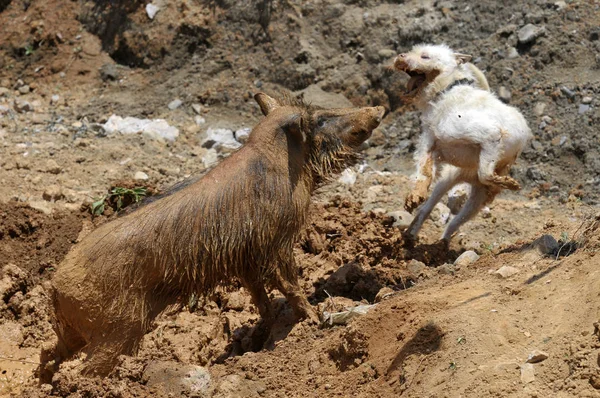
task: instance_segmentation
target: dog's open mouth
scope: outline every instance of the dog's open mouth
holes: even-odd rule
[[[404,70],[410,77],[410,78],[407,84],[407,94],[410,95],[416,94],[416,93],[424,84],[427,80],[427,75],[421,71],[415,70]]]

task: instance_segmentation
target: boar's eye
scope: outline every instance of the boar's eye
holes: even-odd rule
[[[326,125],[327,119],[323,117],[322,117],[317,120],[317,126],[320,128],[324,127]]]
[[[427,54],[422,54],[421,57],[423,59],[430,59],[430,56]]]

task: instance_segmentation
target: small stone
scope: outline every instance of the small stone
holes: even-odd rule
[[[541,116],[543,115],[546,108],[547,104],[543,102],[536,102],[536,103],[534,106],[533,111],[536,116]]]
[[[30,86],[28,85],[24,85],[20,87],[19,86],[18,90],[20,94],[28,94],[30,91]]]
[[[559,11],[567,7],[567,5],[565,1],[557,1],[553,3],[557,11]]]
[[[396,55],[396,53],[394,50],[390,49],[382,49],[378,51],[378,54],[381,59],[387,59],[392,57]]]
[[[196,125],[200,126],[206,123],[206,121],[204,117],[197,115],[196,115],[194,119]]]
[[[581,104],[590,104],[592,102],[593,98],[589,96],[585,96],[586,97],[583,97],[581,102],[583,103]]]
[[[539,37],[545,35],[545,27],[538,27],[532,24],[527,24],[518,31],[517,35],[519,43],[524,44],[529,43],[535,41]]]
[[[416,279],[423,274],[426,269],[426,265],[424,263],[414,259],[413,259],[408,263],[407,268],[409,272],[414,279]]]
[[[450,209],[446,205],[442,203],[438,203],[434,208],[431,214],[431,219],[436,225],[440,226],[444,226],[448,221],[451,213]]]
[[[580,104],[578,109],[578,113],[581,114],[583,114],[587,112],[591,108],[590,105],[584,104]]]
[[[160,10],[160,8],[155,5],[151,3],[150,3],[146,5],[146,11],[148,16],[152,21],[156,15]]]
[[[503,86],[501,86],[498,91],[498,95],[501,100],[506,103],[509,103],[511,99],[511,93],[509,89]]]
[[[453,275],[456,271],[456,266],[453,266],[455,265],[448,263],[446,263],[437,268],[438,272],[438,273],[446,275]]]
[[[506,279],[507,278],[519,272],[520,271],[516,268],[511,266],[503,266],[497,270],[497,271],[493,273],[500,278]]]
[[[52,174],[58,174],[62,172],[62,168],[55,160],[51,159],[47,161],[45,171]]]
[[[168,106],[168,107],[170,110],[174,110],[180,107],[183,103],[180,99],[175,99],[169,103]]]
[[[354,185],[356,182],[357,178],[357,174],[355,170],[351,168],[346,168],[341,174],[339,178],[338,177],[338,181],[346,185]]]
[[[234,136],[235,140],[243,144],[248,140],[251,130],[250,128],[243,128],[235,131]]]
[[[0,87],[0,98],[3,97],[8,97],[11,91],[11,90],[5,87]]]
[[[141,171],[139,171],[134,174],[134,180],[143,181],[147,181],[149,178],[149,176],[145,173]]]
[[[49,185],[44,191],[42,195],[43,199],[47,201],[54,201],[62,199],[64,195],[60,186],[56,185]]]
[[[451,212],[451,214],[457,214],[464,205],[467,199],[470,192],[470,186],[467,184],[458,184],[449,191],[448,196],[447,205]]]
[[[533,382],[535,379],[535,372],[534,367],[531,363],[528,363],[521,365],[520,370],[521,376],[521,380],[523,384],[527,384]]]
[[[397,210],[399,211],[394,211],[387,213],[387,216],[393,217],[395,221],[394,220],[393,226],[400,229],[404,229],[408,228],[413,221],[414,220],[414,216],[408,212],[403,210]]]
[[[21,87],[25,85],[24,81],[22,79],[18,79],[14,86],[12,87],[16,90],[17,90]]]
[[[202,157],[202,161],[205,168],[208,168],[214,165],[218,162],[218,155],[216,150],[212,148],[210,148]]]
[[[544,234],[533,242],[533,246],[538,249],[539,252],[544,255],[555,253],[559,246],[558,243],[554,237],[548,234]]]
[[[541,362],[547,359],[549,356],[548,354],[542,351],[537,350],[533,350],[529,355],[526,361],[528,363],[532,364]]]
[[[591,385],[594,389],[600,390],[600,375],[596,374],[592,374],[594,375],[591,375],[589,381]]]
[[[19,113],[24,113],[33,111],[33,105],[27,101],[24,101],[18,99],[14,101],[14,109]]]
[[[4,105],[0,105],[0,116],[3,115],[10,113],[11,109],[9,106]]]
[[[191,105],[192,108],[196,114],[200,115],[202,112],[202,105],[197,103],[195,103]]]
[[[454,262],[455,267],[465,267],[470,265],[476,262],[480,257],[477,253],[471,250],[463,252]]]
[[[507,58],[510,59],[514,59],[519,57],[519,54],[516,48],[514,47],[509,47],[507,53]]]
[[[570,99],[573,99],[575,96],[576,95],[574,91],[565,86],[562,86],[560,89],[562,93]]]
[[[30,201],[28,204],[31,208],[39,211],[47,215],[53,214],[52,213],[52,208],[50,204],[48,202],[44,201]]]
[[[101,79],[104,81],[116,81],[118,80],[120,75],[118,69],[116,65],[111,63],[107,63],[103,65],[102,66],[99,71]]]
[[[229,294],[226,302],[224,308],[225,310],[242,311],[244,310],[246,302],[245,297],[238,291],[234,291]]]
[[[234,150],[239,148],[242,145],[237,141],[235,139],[234,134],[232,130],[223,128],[209,128],[206,132],[206,138],[202,141],[202,146],[206,148],[213,148],[222,152],[225,151],[225,152]]]
[[[60,96],[56,94],[54,95],[52,95],[50,103],[52,105],[57,105],[60,99]]]
[[[551,124],[553,120],[552,119],[550,116],[546,115],[545,114],[542,118],[542,121],[548,124]]]
[[[379,290],[375,297],[375,301],[376,303],[381,302],[381,301],[386,299],[387,298],[395,292],[394,290],[388,287],[384,287]]]

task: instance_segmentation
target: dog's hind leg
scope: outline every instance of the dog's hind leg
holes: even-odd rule
[[[500,160],[502,148],[501,142],[497,141],[481,143],[481,149],[479,162],[478,175],[479,182],[485,185],[498,187],[503,189],[507,189],[515,191],[521,188],[519,183],[509,176],[496,174],[496,167],[499,160]],[[500,136],[503,135],[501,130]]]
[[[484,185],[474,183],[471,188],[471,192],[464,206],[448,225],[442,237],[442,240],[449,241],[454,233],[459,229],[459,227],[472,218],[481,210],[485,204],[489,202],[489,196],[488,188]]]
[[[460,181],[461,174],[460,169],[453,167],[446,167],[442,172],[441,178],[439,179],[434,188],[431,195],[418,211],[413,221],[408,228],[405,234],[406,238],[411,240],[415,240],[424,222],[429,216],[435,206],[446,193],[455,185]]]

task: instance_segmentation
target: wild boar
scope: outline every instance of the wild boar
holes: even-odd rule
[[[106,375],[112,370],[121,354],[134,355],[142,336],[148,332],[155,317],[168,306],[186,302],[192,295],[205,296],[219,286],[226,286],[238,281],[248,290],[260,313],[264,340],[275,320],[266,289],[276,288],[286,297],[297,318],[318,319],[299,285],[293,247],[306,221],[311,194],[316,187],[357,160],[357,149],[380,123],[384,112],[382,107],[326,110],[311,106],[288,96],[276,99],[260,92],[255,98],[266,118],[253,129],[246,145],[196,181],[131,213],[101,226],[76,245],[59,266],[52,280],[52,296],[58,340],[56,345],[42,352],[42,373],[50,377],[60,362],[82,352],[86,354],[81,371],[85,375]]]

